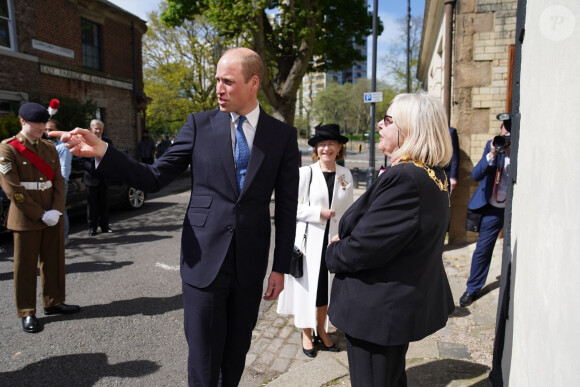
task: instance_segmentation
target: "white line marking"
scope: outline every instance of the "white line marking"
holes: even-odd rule
[[[154,266],[159,267],[165,270],[170,270],[175,271],[179,270],[179,266],[170,266],[163,263],[159,263],[159,262]]]

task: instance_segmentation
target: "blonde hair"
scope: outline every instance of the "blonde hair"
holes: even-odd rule
[[[452,156],[452,145],[447,122],[447,117],[440,99],[422,92],[412,94],[400,94],[393,99],[390,105],[390,115],[404,137],[404,141],[400,148],[394,151],[392,155],[393,159],[409,160],[418,161],[430,166],[444,167],[449,164]]]

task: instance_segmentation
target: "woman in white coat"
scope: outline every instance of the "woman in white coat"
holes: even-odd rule
[[[323,350],[338,352],[338,349],[327,333],[328,322],[327,313],[330,294],[329,280],[330,276],[324,259],[329,236],[337,235],[340,218],[353,202],[353,182],[350,170],[335,163],[344,159],[348,138],[341,135],[339,126],[334,124],[316,126],[315,134],[307,143],[314,148],[312,158],[316,163],[300,168],[296,237],[295,243],[304,253],[304,274],[300,279],[285,274],[285,287],[279,298],[277,312],[281,314],[293,314],[295,326],[302,329],[302,340],[303,352],[310,357],[316,357],[315,345],[321,342]]]

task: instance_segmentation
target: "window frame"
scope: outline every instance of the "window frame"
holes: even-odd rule
[[[82,65],[86,68],[98,71],[103,71],[103,42],[102,25],[87,18],[81,18],[81,33],[82,55]],[[87,43],[85,39],[85,31],[89,31],[88,26],[92,26],[91,30],[92,38],[92,44]]]
[[[1,1],[5,1],[8,13],[8,17],[0,16],[0,19],[8,21],[7,22],[9,38],[8,40],[9,46],[0,45],[0,49],[13,51],[17,51],[17,44],[15,23],[14,16],[15,15],[14,11],[13,0],[0,0]]]

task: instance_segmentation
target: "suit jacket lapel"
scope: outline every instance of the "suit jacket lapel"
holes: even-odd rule
[[[256,177],[261,165],[264,160],[267,150],[270,149],[270,144],[275,133],[272,129],[273,125],[270,125],[271,118],[260,108],[260,114],[252,147],[250,158],[242,192],[240,198],[244,195],[250,185]]]
[[[232,148],[230,115],[227,113],[217,112],[217,114],[211,119],[214,143],[226,175],[230,183],[235,194],[237,195],[238,193],[237,181],[235,173],[235,166]]]

